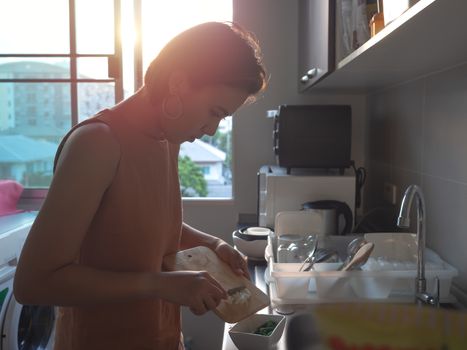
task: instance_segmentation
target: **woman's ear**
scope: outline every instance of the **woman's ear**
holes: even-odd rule
[[[177,95],[179,96],[185,94],[189,89],[189,85],[188,78],[185,72],[180,70],[175,70],[170,73],[168,81],[169,93],[173,95]]]

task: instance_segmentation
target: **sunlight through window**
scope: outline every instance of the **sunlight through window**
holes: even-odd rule
[[[148,66],[151,61],[169,40],[184,30],[201,23],[209,21],[232,21],[232,0],[175,0],[165,1],[143,0],[142,4],[143,56],[143,65],[144,69]]]

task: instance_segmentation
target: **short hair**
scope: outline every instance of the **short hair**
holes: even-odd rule
[[[245,30],[235,23],[206,22],[186,30],[174,37],[160,52],[150,64],[143,79],[153,102],[163,98],[167,92],[169,75],[173,70],[183,70],[188,76],[192,85],[198,87],[214,84],[222,84],[243,89],[252,97],[265,88],[267,83],[266,71],[262,61],[261,51],[257,40],[253,34]]]

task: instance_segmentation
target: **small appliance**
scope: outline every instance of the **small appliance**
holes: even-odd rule
[[[314,212],[318,214],[322,221],[322,228],[323,230],[322,234],[327,235],[341,235],[350,233],[352,230],[353,216],[352,211],[346,203],[334,200],[318,200],[320,201],[306,202],[301,206],[305,210]],[[343,225],[340,224],[342,218],[343,220]]]
[[[281,105],[275,114],[268,113],[268,115],[274,115],[273,146],[278,165],[287,169],[289,173],[292,168],[332,168],[339,169],[342,175],[344,170],[352,165],[351,158],[351,107],[347,105]]]
[[[24,349],[37,350],[48,350],[53,348],[54,329],[55,319],[55,311],[53,307],[49,306],[22,305],[17,302],[13,294],[13,282],[16,269],[16,262],[19,256],[23,244],[37,213],[28,212],[0,217],[0,350],[20,350]]]
[[[335,170],[311,169],[293,169],[292,173],[288,174],[286,168],[274,166],[262,166],[258,173],[258,200],[257,204],[258,222],[259,226],[274,229],[276,215],[280,212],[287,211],[299,211],[303,209],[302,205],[307,202],[326,201],[336,201],[345,203],[348,207],[352,215],[355,211],[356,187],[356,179],[355,174],[348,169],[341,175],[339,171]],[[334,208],[334,215],[331,209],[322,209],[324,215],[324,211],[329,211],[326,221],[329,222],[330,228],[336,216],[341,217],[341,211]],[[345,223],[346,228],[345,232],[349,231],[348,226],[353,227],[353,219],[354,215],[350,216],[347,211]],[[341,228],[335,225],[333,230],[339,233],[343,233]],[[336,215],[338,211],[340,215]]]

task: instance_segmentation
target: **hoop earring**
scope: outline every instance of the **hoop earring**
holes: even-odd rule
[[[165,97],[162,102],[162,111],[165,117],[172,120],[179,119],[183,114],[183,106],[182,102],[180,98],[177,94],[173,94],[169,96],[173,96],[176,100],[176,104],[180,107],[178,107],[178,113],[174,114],[169,112],[167,108],[168,100],[170,98]]]

